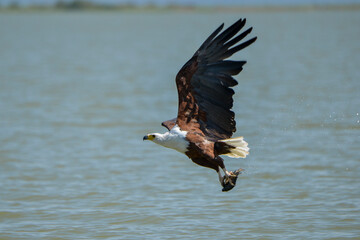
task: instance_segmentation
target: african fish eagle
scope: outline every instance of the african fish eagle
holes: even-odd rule
[[[224,24],[222,24],[209,36],[192,57],[181,69],[176,76],[176,82],[178,94],[178,113],[176,118],[163,122],[162,126],[166,127],[169,131],[163,134],[153,133],[145,135],[143,140],[150,140],[165,147],[171,148],[183,153],[198,165],[214,169],[218,174],[219,180],[223,191],[229,191],[234,187],[238,176],[242,169],[228,172],[220,155],[225,155],[235,158],[245,158],[249,153],[248,143],[241,137],[231,138],[236,129],[235,115],[232,110],[234,90],[231,88],[239,83],[232,76],[236,75],[241,72],[246,61],[237,61],[225,60],[237,52],[245,48],[257,40],[257,36],[238,44],[244,38],[252,31],[252,27],[238,34],[245,24],[247,19],[240,19],[221,33]],[[224,176],[220,173],[222,169]]]

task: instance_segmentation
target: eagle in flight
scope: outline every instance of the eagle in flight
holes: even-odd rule
[[[224,24],[220,25],[205,41],[186,64],[181,68],[176,77],[176,82],[178,94],[178,113],[176,118],[164,122],[161,124],[169,130],[163,134],[157,133],[147,134],[142,140],[150,140],[165,147],[174,149],[186,155],[196,164],[213,169],[217,172],[223,191],[229,191],[235,186],[237,178],[243,169],[228,172],[220,155],[226,155],[233,158],[245,158],[249,153],[248,143],[241,137],[231,138],[236,129],[235,114],[231,109],[233,105],[234,86],[239,83],[232,77],[241,72],[246,61],[240,61],[224,60],[255,42],[257,37],[239,43],[253,30],[251,28],[239,33],[246,23],[246,19],[240,19],[231,26],[222,32]],[[224,177],[220,172],[224,171]]]

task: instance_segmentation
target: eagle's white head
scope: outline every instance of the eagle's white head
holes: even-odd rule
[[[154,141],[154,143],[156,138],[156,140],[160,139],[162,134],[158,133],[150,133],[152,134],[148,134],[143,137],[143,140],[147,140]]]
[[[175,125],[175,127],[170,130],[170,131],[163,134],[158,133],[154,133],[148,134],[143,137],[143,140],[149,140],[154,142],[155,143],[168,148],[174,149],[182,153],[185,153],[189,144],[185,137],[186,137],[186,131],[181,131],[179,127]]]

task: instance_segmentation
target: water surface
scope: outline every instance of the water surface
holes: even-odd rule
[[[358,239],[360,235],[360,149],[360,41],[360,11],[311,11],[310,12],[190,13],[18,13],[0,14],[0,239]],[[222,193],[215,171],[197,166],[177,152],[141,140],[144,134],[151,132],[163,132],[160,122],[176,116],[177,98],[174,79],[177,72],[206,38],[220,23],[225,22],[227,26],[241,17],[247,17],[249,26],[254,26],[253,36],[258,35],[257,42],[232,58],[248,61],[238,79],[240,83],[235,89],[235,106],[238,136],[243,135],[250,145],[251,153],[246,160],[226,158],[227,168],[231,170],[241,167],[246,169],[235,188],[229,193]]]

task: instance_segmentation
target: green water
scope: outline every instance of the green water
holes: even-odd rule
[[[360,235],[360,94],[360,11],[328,11],[274,12],[244,13],[120,13],[116,12],[32,13],[0,13],[0,239],[358,239]],[[141,140],[146,133],[166,131],[159,123],[176,116],[177,98],[174,79],[177,72],[212,31],[223,21],[227,26],[241,17],[247,17],[249,26],[254,26],[253,36],[258,35],[257,42],[232,58],[248,61],[238,79],[234,105],[238,131],[234,136],[244,136],[252,151],[246,160],[226,158],[227,169],[245,168],[246,172],[239,179],[236,188],[226,194],[222,192],[215,172],[198,166],[179,153]]]

